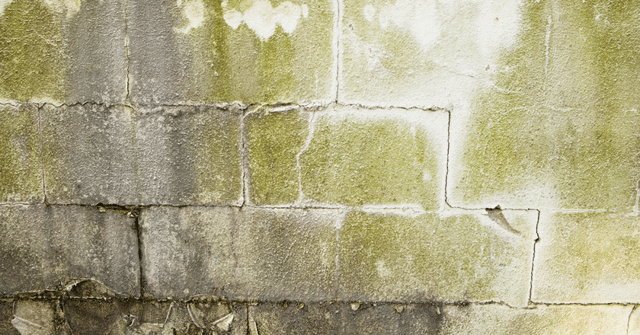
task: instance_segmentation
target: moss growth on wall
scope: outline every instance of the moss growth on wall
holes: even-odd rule
[[[289,112],[268,113],[262,112],[247,116],[247,136],[249,152],[249,165],[251,172],[250,194],[252,202],[259,205],[266,204],[273,205],[294,203],[299,197],[299,182],[296,156],[303,148],[309,132],[308,121],[310,114],[293,111]]]
[[[341,268],[340,291],[345,299],[361,299],[429,301],[438,300],[452,301],[459,300],[513,300],[524,301],[529,281],[528,264],[532,250],[532,241],[529,236],[524,238],[516,236],[506,238],[479,222],[480,218],[470,215],[459,215],[442,218],[435,214],[426,214],[416,218],[387,215],[366,214],[361,212],[350,212],[346,218],[341,235],[340,250]],[[512,223],[521,229],[528,223],[521,220]]]
[[[20,107],[0,107],[1,116],[0,121],[0,202],[17,201],[32,201],[43,197],[38,125],[38,111],[36,106],[30,105],[24,105]]]
[[[302,179],[303,192],[306,198],[323,203],[339,203],[354,206],[373,204],[395,204],[418,203],[426,209],[437,209],[440,189],[437,176],[442,173],[438,168],[438,159],[442,157],[434,150],[424,129],[412,125],[404,121],[389,119],[380,120],[335,118],[328,116],[316,121],[314,133],[309,149],[301,155]]]
[[[640,120],[640,115],[636,109],[640,94],[625,88],[638,86],[638,59],[633,53],[640,51],[640,40],[633,31],[640,33],[640,27],[629,13],[638,13],[640,5],[627,1],[612,2],[606,1],[550,1],[546,2],[527,2],[523,5],[521,34],[516,45],[504,53],[493,81],[494,85],[480,91],[474,103],[465,146],[463,173],[454,192],[465,203],[482,203],[484,199],[502,195],[507,205],[532,207],[549,206],[564,208],[603,208],[613,210],[630,210],[635,203],[637,181],[640,176],[638,153],[640,138],[636,134]],[[523,195],[524,201],[515,200],[519,194],[528,192],[535,195]]]
[[[64,78],[65,74],[62,26],[62,14],[54,12],[40,0],[21,0],[9,2],[0,16],[0,62],[0,99],[24,101],[62,101],[64,97]]]

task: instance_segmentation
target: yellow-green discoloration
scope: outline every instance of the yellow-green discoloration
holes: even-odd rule
[[[0,83],[0,99],[24,101],[62,101],[64,93],[64,82],[65,70],[64,66],[62,24],[63,14],[54,12],[40,0],[15,0],[6,6],[0,18]]]
[[[38,122],[38,111],[36,107],[31,105],[24,105],[20,107],[0,107],[0,151],[0,202],[21,201],[31,201],[42,198],[43,193],[42,186],[42,174],[40,156]]]
[[[600,208],[627,211],[635,205],[637,182],[640,176],[638,160],[640,113],[636,110],[640,96],[634,88],[640,84],[640,59],[636,56],[640,48],[640,26],[636,20],[640,11],[640,4],[629,1],[558,1],[536,2],[530,1],[523,6],[522,32],[516,45],[502,56],[497,74],[493,78],[494,86],[480,91],[474,102],[464,151],[462,173],[453,191],[454,198],[462,200],[463,204],[477,204],[496,197],[513,206],[568,208]],[[525,195],[519,200],[518,193]]]
[[[425,209],[439,209],[439,195],[442,191],[439,182],[439,161],[442,157],[434,149],[425,130],[401,120],[387,119],[378,120],[353,118],[321,117],[315,124],[313,137],[308,150],[301,155],[300,160],[302,171],[302,190],[307,199],[325,203],[338,203],[356,206],[370,204],[393,204],[418,203]]]
[[[297,162],[297,155],[303,148],[309,132],[308,118],[309,114],[292,111],[293,112],[265,113],[256,113],[247,117],[247,136],[249,148],[249,164],[251,172],[250,194],[252,202],[259,204],[267,204],[272,205],[293,203],[298,199],[299,193]]]
[[[603,213],[555,213],[542,215],[540,225],[541,243],[536,254],[533,299],[538,301],[595,303],[624,302],[637,302],[640,291],[640,260],[640,244],[638,240],[640,229],[638,217]]]
[[[234,29],[225,22],[224,15],[225,10],[236,10],[243,13],[252,5],[253,1],[230,0],[223,9],[221,0],[204,1],[206,16],[201,26],[191,30],[185,37],[192,49],[192,63],[190,71],[193,77],[188,86],[184,88],[189,100],[205,102],[238,100],[247,103],[258,102],[288,102],[308,100],[333,100],[334,55],[333,46],[333,34],[334,18],[332,1],[325,0],[308,3],[308,17],[300,16],[295,29],[290,35],[278,24],[274,34],[266,39],[262,39],[244,23]],[[270,3],[274,8],[286,1],[275,0]],[[184,22],[180,22],[177,27],[184,26]],[[295,1],[295,5],[303,5]]]
[[[510,223],[517,229],[524,232],[524,237],[502,234],[499,227],[487,226],[479,221],[490,219],[473,215],[456,215],[444,218],[434,214],[426,214],[416,218],[365,214],[360,212],[350,212],[347,217],[341,234],[340,251],[341,280],[340,296],[346,299],[401,300],[470,300],[474,301],[493,300],[508,301],[512,304],[523,304],[526,300],[529,282],[529,270],[533,242],[531,236],[532,221],[525,216],[519,216]]]
[[[531,309],[514,309],[507,306],[490,305],[478,306],[471,305],[469,306],[446,306],[443,310],[444,320],[439,334],[447,335],[460,334],[497,335],[530,334],[538,335],[557,334],[583,334],[587,335],[614,334],[626,334],[628,317],[632,307],[611,305],[599,306],[537,306]]]

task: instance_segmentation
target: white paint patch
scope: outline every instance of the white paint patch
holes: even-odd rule
[[[202,0],[192,0],[187,2],[183,5],[181,0],[178,0],[177,3],[179,7],[183,7],[183,8],[183,14],[189,23],[183,28],[177,30],[180,32],[186,34],[192,29],[198,28],[202,25],[205,19],[205,8]]]
[[[389,269],[385,266],[385,262],[381,260],[379,260],[375,262],[375,265],[379,276],[383,278],[391,276],[392,273],[390,269]]]
[[[305,18],[308,17],[308,7],[305,5],[299,6],[287,1],[284,2],[274,9],[268,0],[258,0],[243,14],[233,9],[224,11],[223,17],[226,23],[235,30],[243,23],[244,23],[262,39],[267,40],[274,34],[278,25],[288,34],[292,34],[296,28],[301,16]]]
[[[367,21],[373,21],[375,17],[376,11],[375,7],[369,4],[364,7],[364,15]]]

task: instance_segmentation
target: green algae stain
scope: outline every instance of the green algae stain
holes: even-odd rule
[[[0,97],[11,100],[26,101],[49,99],[56,101],[62,101],[64,97],[64,78],[65,74],[63,53],[62,14],[55,14],[39,0],[13,1],[5,7],[3,13],[0,17],[0,56]]]
[[[425,209],[437,209],[440,189],[437,180],[438,172],[437,155],[430,144],[425,130],[402,121],[392,120],[351,120],[341,119],[335,120],[330,117],[324,117],[317,121],[309,149],[301,155],[302,179],[303,193],[307,198],[324,203],[339,203],[351,205],[419,203]]]
[[[22,107],[3,107],[0,112],[3,116],[0,120],[0,202],[19,201],[30,201],[42,198],[42,177],[38,136],[38,112],[35,106],[24,106]]]
[[[455,216],[443,219],[434,214],[426,214],[416,218],[367,214],[360,212],[352,212],[347,215],[341,235],[340,249],[341,265],[341,291],[345,298],[398,299],[427,300],[439,299],[450,300],[478,300],[505,299],[509,288],[501,287],[499,275],[503,269],[526,264],[526,257],[516,242],[504,239],[477,222],[477,218],[470,216]],[[528,286],[528,276],[522,276],[522,287]]]
[[[579,213],[577,214],[556,214],[554,220],[558,227],[553,237],[559,240],[554,243],[553,248],[559,251],[552,259],[563,260],[554,265],[560,268],[557,273],[564,273],[570,276],[565,281],[574,284],[573,288],[586,295],[594,287],[625,285],[636,280],[637,276],[640,271],[638,234],[637,217],[619,216],[597,213]]]
[[[625,80],[623,87],[636,87],[638,78],[634,74],[618,76],[625,71],[637,72],[635,53],[640,49],[639,39],[626,33],[632,29],[640,29],[625,12],[637,13],[640,6],[629,2],[590,1],[586,2],[555,2],[523,4],[521,33],[517,44],[502,55],[493,86],[480,91],[472,107],[471,126],[463,154],[465,165],[457,188],[463,202],[482,202],[482,198],[503,194],[513,195],[540,185],[549,188],[546,195],[552,199],[535,199],[565,208],[605,208],[615,210],[628,210],[635,204],[635,187],[640,174],[637,156],[640,139],[635,132],[640,122],[640,114],[631,108],[637,107],[638,94],[627,89],[619,89],[618,78]],[[609,26],[597,22],[597,8],[611,21]]]
[[[271,103],[307,100],[326,99],[332,95],[333,57],[332,43],[333,13],[330,1],[320,1],[307,4],[309,9],[308,17],[300,16],[294,32],[290,34],[285,32],[278,23],[275,27],[275,33],[266,39],[261,38],[243,22],[235,30],[225,22],[224,11],[235,10],[243,13],[253,6],[254,1],[229,1],[224,8],[220,0],[205,1],[208,16],[199,32],[193,33],[191,45],[194,50],[192,72],[199,84],[187,89],[192,99],[202,99],[209,102],[220,101],[241,101],[246,103],[263,102]],[[271,6],[275,8],[285,1],[271,1]],[[293,2],[297,7],[305,3]]]
[[[297,154],[303,149],[308,133],[308,116],[295,112],[261,113],[253,114],[247,118],[247,133],[249,149],[249,164],[251,171],[251,188],[250,192],[253,203],[260,205],[265,204],[273,205],[294,203],[298,198],[299,192],[297,161]]]

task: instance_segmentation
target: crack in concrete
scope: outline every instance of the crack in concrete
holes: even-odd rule
[[[129,36],[128,23],[128,15],[127,10],[129,5],[129,1],[126,1],[124,5],[124,22],[125,36],[124,40],[125,54],[127,63],[126,70],[126,89],[125,104],[130,103],[131,93],[131,81],[130,68],[131,64],[129,43],[130,44]]]
[[[540,221],[541,215],[541,211],[537,209],[537,218],[535,231],[536,235],[536,239],[534,240],[533,247],[533,251],[531,264],[530,283],[529,287],[528,304],[532,304],[533,303],[532,298],[533,287],[534,275],[534,271],[536,251],[536,247],[539,241],[540,241],[539,228]]]
[[[41,115],[41,108],[43,107],[38,106],[37,108],[38,114],[37,118],[39,137],[40,160],[41,166],[41,173],[43,192],[43,202],[44,204],[48,204],[47,199],[47,195],[45,179],[45,170],[44,163],[43,144],[42,136]]]
[[[630,324],[631,322],[631,318],[634,312],[638,307],[636,304],[631,310],[628,317],[626,331],[627,335],[629,335]]]
[[[305,198],[302,186],[302,170],[300,160],[301,155],[305,153],[309,148],[314,135],[315,130],[315,126],[316,116],[315,112],[310,112],[311,115],[309,121],[309,127],[308,131],[309,131],[308,135],[303,147],[300,151],[296,156],[296,167],[298,175],[298,198],[294,204],[296,205],[300,205],[304,202]]]

